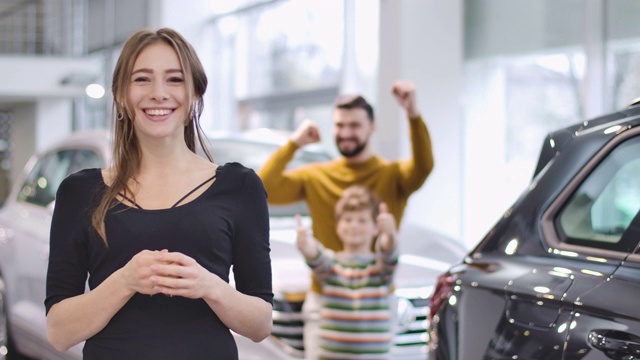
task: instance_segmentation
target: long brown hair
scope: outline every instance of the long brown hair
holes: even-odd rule
[[[142,153],[134,130],[133,119],[134,112],[127,100],[132,71],[138,56],[147,46],[159,42],[164,42],[173,48],[177,54],[183,71],[190,107],[184,129],[184,139],[187,146],[191,151],[196,152],[196,138],[203,151],[209,160],[213,161],[205,143],[205,137],[201,128],[199,120],[203,109],[203,98],[207,85],[207,78],[201,63],[193,47],[175,30],[167,28],[163,28],[156,31],[145,29],[140,30],[131,35],[125,43],[116,65],[113,73],[112,86],[114,113],[117,117],[114,128],[113,147],[113,167],[115,171],[111,184],[107,188],[99,204],[92,214],[92,225],[108,247],[105,225],[105,218],[108,210],[117,204],[116,198],[120,193],[134,200],[134,196],[128,184],[128,180],[135,179],[140,167]]]

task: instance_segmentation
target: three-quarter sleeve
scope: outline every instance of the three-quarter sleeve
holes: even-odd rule
[[[47,313],[53,305],[67,298],[84,293],[88,270],[88,258],[86,242],[90,225],[90,198],[95,188],[87,178],[87,170],[79,174],[75,173],[63,180],[57,192],[55,206],[50,230],[49,259],[46,281],[46,292],[45,305]]]

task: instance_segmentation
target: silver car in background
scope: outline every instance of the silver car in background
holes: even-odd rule
[[[85,168],[100,168],[110,163],[110,136],[107,130],[91,130],[72,134],[58,144],[31,158],[15,184],[0,213],[0,360],[5,358],[7,352],[47,360],[82,358],[82,343],[63,353],[54,350],[47,340],[44,301],[49,248],[49,229],[58,186],[67,175]],[[309,270],[295,247],[295,214],[307,215],[306,205],[302,202],[290,205],[270,207],[271,247],[274,299],[272,336],[257,344],[241,336],[236,336],[241,359],[300,359],[304,357],[301,308],[310,281]],[[398,323],[393,352],[393,359],[426,359],[429,297],[437,275],[463,256],[465,250],[457,246],[456,242],[414,224],[408,224],[401,229],[399,237],[401,256],[395,282],[398,301]],[[210,150],[217,164],[235,161],[257,170],[267,158],[287,138],[268,130],[261,130],[242,135],[214,135],[209,138]],[[289,166],[294,167],[313,162],[329,160],[330,156],[320,149],[309,147],[298,151]]]

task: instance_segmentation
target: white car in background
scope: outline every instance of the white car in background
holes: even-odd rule
[[[53,349],[47,340],[44,301],[49,248],[49,229],[57,188],[66,176],[84,168],[99,168],[110,162],[110,133],[105,130],[91,130],[72,134],[56,145],[37,155],[33,156],[16,182],[0,213],[0,360],[4,359],[7,353],[49,360],[82,358],[82,343],[63,353]],[[393,352],[393,359],[425,359],[427,355],[429,298],[437,275],[462,257],[466,252],[456,242],[416,225],[408,224],[401,229],[399,236],[401,256],[395,279],[395,293],[398,298],[398,323]],[[302,202],[290,205],[270,207],[274,303],[272,336],[257,344],[241,336],[236,336],[241,359],[303,359],[302,320],[300,310],[310,283],[309,270],[295,247],[295,225],[293,214],[307,214],[306,205]],[[271,153],[281,145],[285,138],[266,129],[239,136],[210,136],[210,150],[217,164],[235,161],[257,170]],[[298,151],[289,167],[330,159],[326,152],[310,147]]]

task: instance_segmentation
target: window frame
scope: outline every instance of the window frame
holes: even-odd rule
[[[563,224],[566,215],[571,216],[568,210],[577,200],[575,196],[585,185],[596,185],[600,190],[595,198],[590,198],[587,216],[592,220],[591,211],[598,206],[598,202],[605,199],[601,197],[618,177],[618,175],[632,162],[626,161],[629,152],[637,149],[640,145],[640,137],[635,136],[620,142],[608,153],[602,159],[583,180],[559,210],[554,221],[560,240],[564,243],[615,251],[630,252],[634,250],[638,242],[633,243],[633,238],[627,235],[633,220],[637,216],[638,210],[621,232],[614,234],[601,233],[596,230],[594,224],[585,232],[585,236],[576,236],[576,232],[569,232]],[[637,167],[640,157],[631,159]],[[616,170],[612,176],[607,176],[612,170]],[[604,237],[610,237],[611,241],[605,240]]]
[[[576,241],[574,244],[563,241],[564,235],[557,222],[557,219],[576,191],[589,177],[598,166],[621,144],[627,140],[634,138],[640,139],[640,126],[635,126],[621,133],[613,138],[602,147],[560,192],[556,198],[543,214],[541,221],[541,228],[543,235],[543,239],[550,252],[559,251],[572,256],[580,256],[595,257],[601,259],[619,261],[627,259],[640,244],[637,240],[635,244],[624,247],[632,249],[627,252],[615,249],[610,249],[599,247],[588,246],[586,241]],[[626,241],[628,237],[626,229],[622,236],[621,240]],[[624,119],[626,123],[636,117]],[[640,260],[640,255],[638,255],[636,260]],[[630,231],[637,231],[633,229]]]

